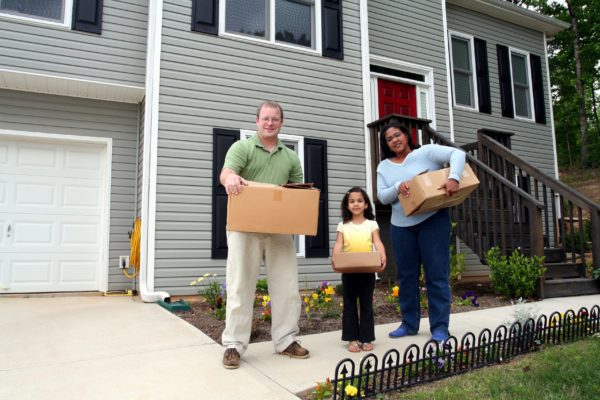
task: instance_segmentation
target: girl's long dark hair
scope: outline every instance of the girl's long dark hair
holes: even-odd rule
[[[392,122],[384,126],[380,133],[380,149],[382,157],[381,156],[382,160],[390,158],[397,156],[389,147],[387,142],[385,138],[385,134],[389,128],[398,128],[407,138],[407,142],[410,149],[412,150],[416,149],[420,147],[420,145],[414,143],[411,135],[408,129],[404,124],[396,122]]]
[[[342,200],[341,207],[343,222],[346,223],[352,220],[352,214],[348,208],[349,200],[349,195],[352,193],[361,193],[368,207],[364,211],[364,215],[366,219],[373,220],[375,219],[372,204],[368,195],[361,187],[353,187],[347,191]]]

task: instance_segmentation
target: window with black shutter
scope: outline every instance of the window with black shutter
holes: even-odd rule
[[[478,101],[478,106],[479,112],[491,114],[491,104],[490,89],[488,65],[487,48],[486,41],[479,38],[474,38],[474,43],[477,87]]]
[[[510,66],[509,50],[507,46],[499,44],[496,46],[497,50],[498,68],[501,102],[502,117],[514,118],[514,111],[512,97],[512,84]]]
[[[316,188],[320,189],[318,227],[316,236],[306,237],[306,257],[329,257],[329,235],[328,202],[328,185],[327,162],[327,141],[318,139],[305,138],[304,142],[305,174],[305,181],[314,183]]]
[[[544,86],[543,82],[541,58],[536,55],[530,54],[531,77],[532,83],[532,88],[534,104],[535,120],[537,123],[546,124],[546,120],[544,96]]]

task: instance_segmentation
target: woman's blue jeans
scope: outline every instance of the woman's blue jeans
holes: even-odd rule
[[[397,272],[399,287],[399,302],[403,317],[402,324],[410,334],[414,334],[419,330],[420,318],[420,302],[419,285],[420,265],[424,266],[428,299],[430,332],[441,331],[447,335],[448,331],[451,297],[449,282],[450,258],[449,250],[450,238],[450,219],[447,210],[442,209],[424,221],[414,226],[404,227],[391,226],[391,236],[397,263]]]

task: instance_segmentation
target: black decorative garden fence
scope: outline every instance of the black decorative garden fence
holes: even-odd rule
[[[600,332],[600,307],[596,304],[589,310],[583,307],[576,313],[572,310],[562,313],[554,312],[548,316],[542,314],[536,321],[531,318],[523,322],[515,322],[510,327],[503,325],[497,327],[493,333],[488,329],[482,330],[478,336],[469,332],[464,335],[461,340],[451,336],[443,345],[431,340],[424,344],[422,348],[414,344],[408,347],[401,356],[400,352],[394,349],[387,351],[381,359],[381,364],[377,355],[369,354],[362,359],[357,367],[354,361],[348,358],[341,360],[336,367],[334,378],[331,382],[333,386],[333,399],[359,399],[372,397],[379,393],[402,390],[417,385],[441,379],[493,364],[497,364],[517,356],[538,350],[543,344],[556,344],[574,341]],[[349,385],[353,386],[349,391],[353,396],[348,395],[346,389]]]

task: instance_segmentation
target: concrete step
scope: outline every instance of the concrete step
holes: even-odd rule
[[[600,294],[600,280],[596,280],[589,278],[569,278],[565,279],[549,279],[544,281],[544,297],[549,298],[595,294]]]

